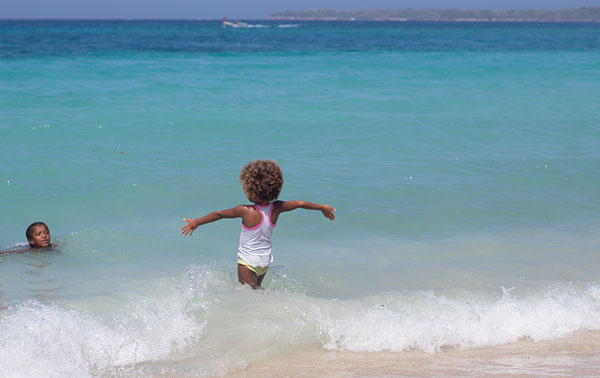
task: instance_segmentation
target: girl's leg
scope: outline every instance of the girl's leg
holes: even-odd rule
[[[266,273],[262,275],[257,277],[257,282],[259,289],[261,286],[261,284],[263,280],[266,275]]]
[[[254,289],[258,289],[260,287],[260,283],[264,275],[260,277],[260,282],[255,272],[254,272],[244,265],[238,264],[238,279],[241,284],[247,284]]]

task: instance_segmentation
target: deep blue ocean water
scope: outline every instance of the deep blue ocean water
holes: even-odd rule
[[[36,220],[46,221],[59,248],[51,252],[1,255],[0,261],[0,347],[19,351],[20,358],[0,357],[0,369],[13,376],[133,376],[157,374],[224,374],[264,360],[263,352],[285,357],[311,349],[355,351],[438,351],[447,347],[495,346],[527,338],[553,341],[579,330],[600,330],[600,240],[600,24],[534,23],[254,22],[252,28],[223,29],[217,21],[0,21],[0,249],[24,242],[25,227]],[[180,236],[181,219],[246,203],[238,181],[239,170],[248,160],[274,158],[283,168],[285,183],[280,199],[302,199],[336,206],[337,219],[331,223],[316,212],[299,210],[281,217],[274,235],[274,260],[259,294],[238,286],[234,269],[240,222],[225,220],[199,228],[190,239]],[[232,343],[261,334],[252,347]],[[244,322],[234,315],[245,311]]]

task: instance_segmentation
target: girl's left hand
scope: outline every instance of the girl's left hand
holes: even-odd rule
[[[188,219],[184,218],[183,220],[188,223],[180,229],[181,232],[183,236],[190,236],[192,235],[194,231],[198,226],[195,219]]]

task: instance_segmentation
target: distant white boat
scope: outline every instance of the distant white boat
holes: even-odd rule
[[[243,27],[247,27],[250,26],[246,23],[240,21],[234,22],[228,21],[225,17],[222,22],[222,26],[225,27],[232,27],[236,28]]]

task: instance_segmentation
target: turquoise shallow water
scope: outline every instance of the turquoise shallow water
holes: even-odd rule
[[[0,204],[0,244],[4,250],[23,240],[26,226],[37,219],[47,222],[59,248],[48,254],[27,253],[0,257],[1,346],[23,350],[23,359],[0,360],[0,366],[14,375],[40,376],[47,370],[84,375],[135,374],[135,364],[153,361],[144,373],[193,371],[202,374],[221,374],[263,359],[254,347],[230,349],[232,341],[261,329],[263,350],[292,355],[311,348],[363,351],[434,351],[446,346],[497,345],[524,337],[553,340],[580,329],[597,330],[600,305],[598,293],[600,209],[600,27],[592,24],[314,23],[286,25],[266,21],[251,29],[222,29],[217,22],[1,21],[0,26]],[[191,238],[180,237],[181,219],[245,203],[237,177],[242,164],[262,157],[279,161],[286,181],[281,198],[330,203],[337,208],[337,219],[331,223],[316,213],[298,211],[281,218],[274,236],[274,263],[265,281],[266,293],[250,293],[237,286],[234,273],[239,221],[224,221],[199,228]],[[29,365],[26,350],[36,353],[33,346],[52,351],[37,365]],[[243,308],[253,319],[245,324],[229,318]],[[459,322],[467,312],[475,317],[472,323]],[[496,336],[482,337],[482,330],[497,330]],[[73,339],[77,352],[64,348]],[[386,320],[376,332],[370,325]]]

